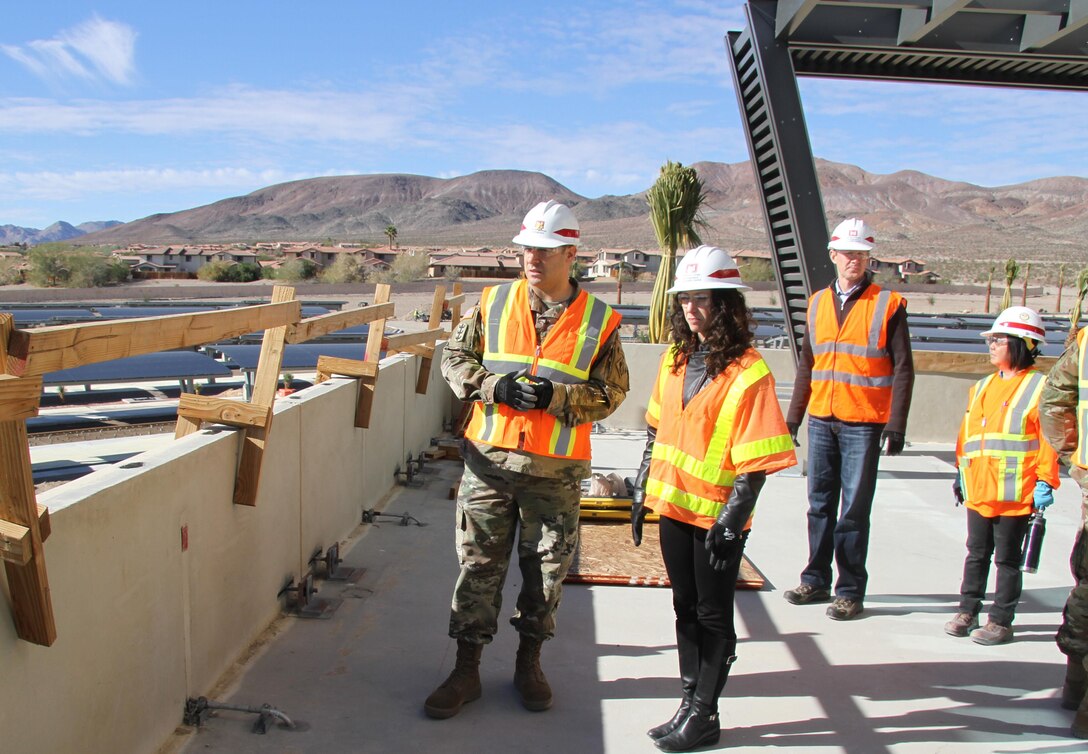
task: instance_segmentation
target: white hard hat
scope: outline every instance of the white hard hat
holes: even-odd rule
[[[1007,334],[1034,340],[1041,343],[1045,342],[1046,332],[1045,326],[1041,317],[1037,312],[1030,308],[1022,306],[1011,306],[1000,313],[989,330],[980,334],[984,337],[995,334]]]
[[[580,241],[580,231],[578,222],[573,213],[567,206],[553,200],[537,204],[526,214],[519,233],[512,239],[513,243],[528,247],[539,248],[556,248],[568,245],[578,245]]]
[[[717,247],[706,245],[701,245],[687,252],[679,262],[676,273],[675,284],[666,293],[674,293],[697,290],[712,289],[728,289],[749,290],[749,287],[743,284],[739,270],[735,262],[728,253]]]
[[[871,251],[875,244],[875,237],[871,228],[860,218],[850,218],[838,224],[832,233],[828,246],[828,250],[845,251]]]

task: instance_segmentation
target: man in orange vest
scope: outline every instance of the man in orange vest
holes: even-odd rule
[[[786,422],[794,438],[807,411],[808,415],[808,517],[809,559],[798,586],[783,595],[792,605],[825,602],[831,598],[833,557],[838,570],[834,601],[826,615],[835,620],[851,620],[862,613],[868,575],[866,569],[871,512],[881,448],[890,456],[902,452],[914,378],[905,299],[872,283],[868,271],[870,253],[874,245],[874,234],[863,220],[851,217],[834,228],[828,248],[838,276],[829,287],[816,292],[809,300],[806,331]]]
[[[457,714],[463,704],[481,697],[479,663],[483,646],[494,639],[512,549],[516,543],[522,584],[512,622],[520,636],[513,681],[525,708],[543,711],[552,705],[552,692],[539,664],[542,642],[553,637],[561,588],[577,546],[581,480],[590,477],[590,432],[592,423],[613,414],[629,390],[628,371],[618,334],[619,313],[581,289],[569,275],[581,233],[571,209],[552,200],[530,209],[514,242],[524,247],[524,279],[485,289],[479,304],[458,325],[444,351],[441,372],[459,399],[473,403],[463,449],[465,468],[458,492],[455,530],[460,570],[452,601],[449,635],[457,641],[457,659],[450,676],[425,700],[426,715],[443,720]]]

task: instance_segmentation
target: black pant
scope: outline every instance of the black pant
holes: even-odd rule
[[[1011,626],[1022,589],[1022,573],[1020,569],[1023,542],[1030,515],[984,517],[975,510],[967,509],[967,552],[961,586],[960,611],[975,614],[980,611],[985,594],[991,557],[997,565],[996,587],[989,615],[990,621],[1005,626]]]
[[[677,621],[698,623],[702,630],[720,635],[731,640],[736,640],[734,620],[734,599],[741,558],[723,572],[712,569],[705,546],[706,532],[703,528],[662,516],[659,527],[662,556],[671,583],[674,609]],[[742,543],[747,541],[748,531],[742,533]]]

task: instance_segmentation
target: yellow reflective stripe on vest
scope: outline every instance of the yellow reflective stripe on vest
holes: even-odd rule
[[[720,486],[726,485],[731,486],[735,478],[735,472],[715,466],[711,467],[708,462],[689,455],[677,448],[659,441],[655,441],[651,458],[661,460],[673,467],[708,484]]]
[[[679,507],[684,508],[705,516],[713,518],[717,516],[721,509],[723,503],[719,501],[711,501],[686,492],[657,480],[647,480],[646,495],[655,497]]]
[[[760,440],[733,446],[731,452],[733,461],[736,465],[742,462],[775,454],[793,449],[794,445],[789,433]]]
[[[1027,416],[1032,406],[1037,404],[1044,382],[1043,373],[1034,370],[1022,382],[1010,401],[998,432],[984,432],[966,437],[962,449],[962,458],[989,457],[997,460],[1001,500],[1020,500],[1024,480],[1023,476],[1029,456],[1037,455],[1040,446],[1038,438],[1027,435]],[[992,374],[977,383],[968,411],[972,410],[985,388],[996,376]]]

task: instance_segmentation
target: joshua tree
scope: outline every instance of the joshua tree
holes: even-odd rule
[[[1006,283],[1001,305],[1002,311],[1011,305],[1012,295],[1012,286],[1019,274],[1020,270],[1018,263],[1013,258],[1009,258],[1005,265],[1005,277]]]
[[[652,343],[664,343],[668,327],[668,296],[665,291],[673,285],[676,251],[680,248],[688,249],[701,243],[698,230],[707,227],[701,215],[701,208],[705,200],[704,187],[694,168],[668,161],[660,170],[659,178],[647,193],[650,215],[658,245],[662,252],[662,259],[653,290],[649,316],[649,338]]]
[[[1026,305],[1028,282],[1031,270],[1031,263],[1027,263],[1022,285],[1021,307]]]
[[[388,238],[390,247],[393,248],[398,234],[397,228],[393,225],[388,225],[384,231],[385,234]]]
[[[990,313],[990,307],[992,287],[992,281],[995,270],[995,266],[991,265],[988,275],[986,289],[986,293],[984,309],[984,313]]]

